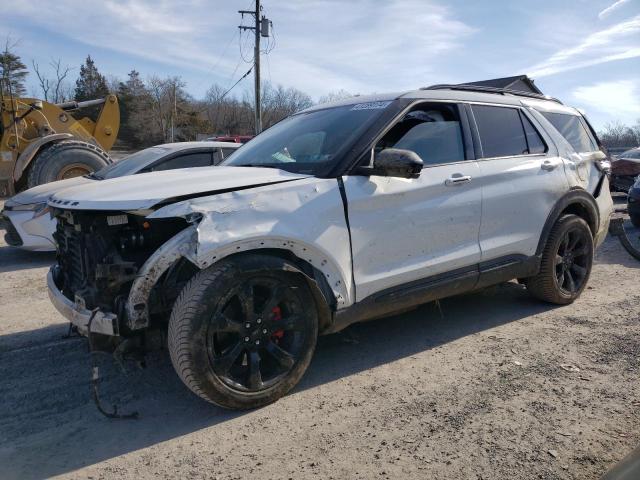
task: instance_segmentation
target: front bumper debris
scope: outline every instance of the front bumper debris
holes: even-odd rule
[[[84,336],[88,336],[88,325],[92,312],[79,303],[75,303],[68,299],[59,289],[55,283],[53,275],[53,270],[54,266],[49,271],[47,275],[47,284],[49,297],[55,308],[77,328],[78,332]],[[113,336],[119,336],[118,320],[116,315],[110,312],[105,312],[98,310],[95,314],[91,324],[91,333]]]

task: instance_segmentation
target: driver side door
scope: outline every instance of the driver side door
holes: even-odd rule
[[[412,293],[417,290],[442,287],[463,290],[473,287],[477,281],[480,256],[479,236],[481,212],[481,189],[475,180],[479,175],[479,164],[474,160],[466,114],[457,104],[422,104],[413,109],[381,138],[372,151],[382,148],[400,148],[414,151],[422,158],[424,166],[418,179],[409,179],[378,176],[350,175],[343,178],[352,243],[353,270],[356,289],[356,301],[361,301],[371,295],[404,290]],[[400,128],[407,117],[415,111],[425,113],[421,116],[429,121],[408,123],[406,128]]]

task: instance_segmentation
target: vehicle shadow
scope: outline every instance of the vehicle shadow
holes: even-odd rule
[[[0,463],[3,467],[3,478],[46,478],[68,472],[203,429],[211,429],[212,445],[215,446],[216,426],[244,415],[268,416],[271,409],[279,409],[277,404],[252,412],[230,412],[205,403],[187,390],[175,374],[166,352],[150,355],[146,370],[129,370],[126,376],[119,372],[109,357],[101,358],[101,390],[106,408],[111,409],[111,401],[118,403],[122,412],[139,411],[139,420],[110,420],[100,415],[90,399],[89,379],[90,371],[86,340],[80,338],[62,339],[63,325],[54,325],[31,333],[40,341],[25,344],[24,332],[0,337],[0,430]],[[298,387],[280,402],[295,402],[297,393],[443,345],[463,337],[481,332],[546,311],[553,307],[532,300],[520,285],[509,283],[481,291],[426,305],[408,313],[351,326],[344,332],[320,338],[313,362]]]
[[[55,252],[32,252],[9,246],[0,246],[0,273],[46,267],[52,265],[55,261]]]

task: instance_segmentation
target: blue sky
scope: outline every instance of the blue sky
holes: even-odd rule
[[[615,119],[632,125],[640,118],[640,0],[522,0],[518,1],[362,0],[263,0],[264,13],[275,23],[270,53],[263,56],[263,78],[285,86],[293,86],[308,93],[315,99],[337,89],[361,94],[411,89],[436,83],[451,83],[528,73],[542,90],[586,111],[597,129]],[[230,87],[249,67],[240,54],[250,61],[252,54],[250,33],[239,35],[240,9],[251,9],[252,0],[223,1],[219,0],[152,1],[148,0],[33,0],[14,3],[0,15],[0,39],[10,35],[26,64],[34,60],[44,67],[54,58],[74,67],[73,78],[87,54],[91,54],[102,73],[122,78],[134,67],[143,75],[180,75],[187,83],[187,91],[200,98],[213,83]],[[253,85],[250,76],[237,87],[237,95]],[[29,82],[35,93],[35,77]]]

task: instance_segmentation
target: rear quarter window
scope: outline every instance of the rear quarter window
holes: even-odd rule
[[[540,112],[556,129],[578,153],[591,152],[599,149],[595,142],[586,130],[579,116],[560,113],[544,112]]]

